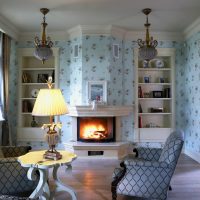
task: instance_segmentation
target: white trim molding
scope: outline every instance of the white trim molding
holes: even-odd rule
[[[69,116],[77,117],[82,116],[127,116],[131,113],[133,112],[134,105],[126,106],[111,106],[101,105],[97,105],[97,107],[94,111],[92,108],[92,105],[88,105],[84,106],[70,106],[68,107],[69,111],[68,117]]]
[[[82,35],[82,29],[80,25],[78,25],[68,30],[67,31],[68,35],[69,33],[69,38],[72,39],[77,37],[81,37]]]
[[[200,153],[199,153],[185,149],[184,148],[184,153],[199,163],[200,163]]]
[[[154,39],[160,41],[162,40],[167,41],[173,41],[171,40],[179,41],[183,41],[184,38],[182,33],[180,32],[151,32],[151,37],[152,35]],[[127,31],[125,36],[125,40],[133,40],[137,41],[140,37],[140,39],[145,39],[145,31]]]
[[[58,31],[56,32],[48,32],[47,35],[48,36],[50,37],[52,41],[56,41],[57,40],[61,41],[65,41],[70,38],[69,37],[69,36],[67,32],[65,31]],[[20,33],[19,37],[18,38],[19,41],[34,41],[35,36],[37,36],[41,37],[41,32],[23,32],[25,33]]]
[[[85,35],[98,35],[113,36],[122,40],[136,40],[139,38],[144,39],[145,37],[145,32],[143,31],[139,31],[129,30],[110,25],[102,26],[104,25],[79,25],[65,31],[49,32],[46,34],[50,36],[53,41],[58,40],[66,40],[84,36]],[[180,32],[151,32],[151,34],[156,40],[161,41],[159,40],[170,41],[174,40],[177,41],[183,41],[184,38],[184,34]],[[20,41],[24,41],[33,40],[33,38],[37,35],[41,35],[41,33],[39,32],[21,32],[20,35],[17,31],[14,38],[19,40]],[[0,28],[4,26],[1,26],[1,17],[0,19]],[[1,29],[6,32],[5,29]],[[11,35],[12,38],[12,34],[8,34]]]
[[[17,28],[7,20],[1,16],[0,17],[0,27],[1,31],[5,33],[11,37],[12,38],[16,40],[18,40],[19,34],[19,32]]]
[[[200,17],[198,18],[190,25],[183,31],[184,37],[184,39],[186,39],[190,37],[199,31],[200,31]]]

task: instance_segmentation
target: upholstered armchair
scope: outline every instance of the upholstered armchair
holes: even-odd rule
[[[136,154],[136,158],[127,158],[120,164],[122,168],[115,168],[113,175],[113,179],[111,187],[112,195],[112,200],[117,200],[117,194],[120,194],[130,196],[141,197],[149,199],[160,200],[166,200],[168,191],[170,186],[170,181],[173,174],[175,170],[176,165],[181,152],[184,141],[183,132],[177,131],[170,134],[166,141],[163,149],[138,148],[134,150]]]
[[[23,168],[17,160],[17,157],[22,155],[28,152],[31,148],[30,146],[10,147],[5,147],[1,146],[0,149],[1,158],[0,159],[0,199],[23,199],[22,197],[26,197],[26,200],[28,195],[36,188],[37,184],[37,181],[32,181],[28,180],[27,175],[27,168]]]

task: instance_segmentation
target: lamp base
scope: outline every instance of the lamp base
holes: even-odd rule
[[[58,160],[62,158],[62,156],[59,152],[55,151],[51,152],[53,151],[49,150],[48,151],[47,150],[43,156],[43,158],[48,159],[54,160]]]

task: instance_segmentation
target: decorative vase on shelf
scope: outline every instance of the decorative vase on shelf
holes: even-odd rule
[[[31,123],[31,127],[37,127],[38,125],[36,121],[34,116],[33,115]]]

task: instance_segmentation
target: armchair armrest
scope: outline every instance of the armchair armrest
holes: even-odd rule
[[[123,172],[123,169],[121,168],[115,168],[113,173],[112,177],[114,180],[117,176],[117,178],[121,176]]]
[[[17,163],[18,163],[17,158],[13,157],[8,157],[10,158],[0,158],[0,165],[3,164],[7,164],[16,162]]]
[[[1,149],[5,158],[12,157],[18,157],[25,154],[31,150],[31,146],[2,146]]]
[[[147,167],[162,168],[172,168],[174,167],[169,164],[165,162],[154,161],[150,161],[141,159],[137,159],[137,158],[135,159],[129,159],[124,161],[124,163],[126,167],[131,166],[131,167],[135,166],[142,167]]]
[[[28,180],[27,175],[27,169],[22,167],[19,162],[18,162],[16,157],[10,158],[1,158],[0,161],[0,195],[11,195],[22,196],[28,194],[27,196],[29,196],[32,191],[36,188],[38,180],[34,181],[32,181]]]
[[[162,150],[161,148],[149,148],[139,147],[134,149],[133,148],[133,152],[137,153],[136,154],[136,157],[147,160],[154,161],[158,161],[160,157]]]

